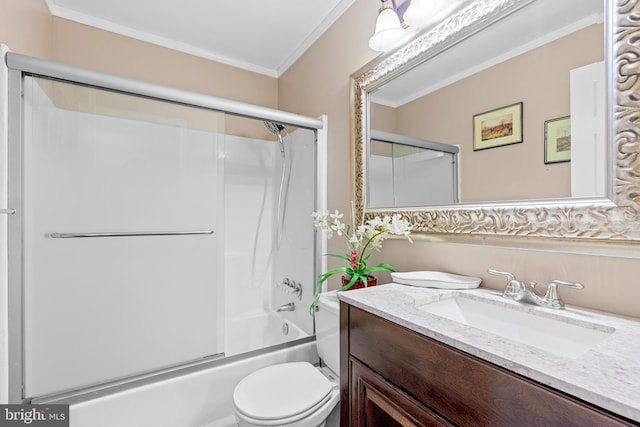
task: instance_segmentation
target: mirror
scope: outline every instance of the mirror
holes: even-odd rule
[[[634,117],[639,111],[633,95],[639,76],[628,63],[627,57],[635,57],[633,45],[638,28],[633,17],[640,8],[621,0],[596,0],[587,2],[605,13],[591,11],[575,23],[575,13],[585,11],[585,1],[529,0],[470,1],[465,7],[352,77],[354,165],[356,207],[369,215],[401,213],[409,218],[415,231],[427,233],[524,236],[625,241],[640,239],[637,193],[634,189],[640,185],[637,160],[640,151]],[[430,203],[376,206],[368,202],[371,192],[371,137],[373,130],[383,130],[461,147],[461,203]],[[570,55],[551,54],[558,60],[549,62],[540,40],[557,43],[586,32],[595,42],[586,44],[604,46],[604,52],[588,52],[586,57],[563,67],[564,85],[561,90],[544,91],[538,102],[526,94],[515,93],[513,88],[537,87],[522,69],[500,77],[487,77],[487,72],[521,60],[510,52],[520,49],[523,55],[544,55],[528,64],[538,74],[548,74]],[[546,16],[555,26],[551,35],[539,32],[544,25],[523,26],[522,22],[538,22],[526,15],[544,7],[546,3],[559,3],[572,8]],[[497,124],[513,133],[512,139],[486,138],[471,128],[504,116],[505,108],[510,120]],[[418,93],[414,85],[405,95],[397,95],[411,75],[428,73],[429,86],[407,103],[407,93]],[[483,34],[515,23],[516,27],[490,43],[481,40]],[[485,79],[482,85],[461,91],[455,86],[474,79]],[[481,63],[475,62],[478,43],[495,49],[480,55]],[[600,141],[582,151],[574,141],[595,141]],[[569,157],[564,158],[568,131],[573,142]],[[585,108],[582,112],[568,101],[572,97]],[[504,41],[527,42],[524,48],[509,44]],[[447,115],[453,124],[439,126]],[[512,105],[520,105],[520,113],[511,113]],[[429,106],[424,98],[438,99]],[[519,126],[523,127],[522,138],[515,130]],[[580,99],[579,94],[589,94],[589,100]],[[585,66],[587,77],[579,76]],[[409,104],[420,105],[410,111]]]
[[[534,199],[605,196],[604,116],[605,94],[603,0],[538,0],[494,23],[370,92],[370,125],[372,130],[384,130],[409,136],[459,145],[461,149],[461,203],[472,203]],[[597,121],[599,125],[590,134],[576,136],[573,130],[590,128]],[[371,196],[377,192],[369,177],[369,206],[374,207]],[[505,117],[510,125],[491,123]],[[559,136],[565,144],[557,144]]]

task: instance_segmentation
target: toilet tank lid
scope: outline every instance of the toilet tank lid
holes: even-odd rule
[[[321,310],[323,309],[329,311],[333,313],[339,313],[339,300],[337,296],[337,291],[333,291],[324,292],[319,295],[318,305]]]

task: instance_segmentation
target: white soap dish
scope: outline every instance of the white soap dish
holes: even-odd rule
[[[414,286],[447,289],[470,289],[477,288],[480,284],[482,280],[481,278],[453,274],[436,271],[415,271],[411,272],[397,272],[391,273],[392,280],[396,283]]]

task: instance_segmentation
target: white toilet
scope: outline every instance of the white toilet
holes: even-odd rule
[[[324,426],[327,418],[339,402],[339,303],[335,291],[321,294],[315,318],[316,328],[317,351],[326,366],[316,367],[307,362],[290,362],[265,367],[250,374],[239,382],[233,393],[233,399],[236,418],[240,427],[255,426],[315,427]]]

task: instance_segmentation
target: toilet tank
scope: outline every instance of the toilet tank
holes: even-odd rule
[[[339,320],[339,301],[337,297],[337,291],[331,291],[320,294],[318,305],[318,309],[315,314],[316,340],[317,350],[320,357],[327,366],[338,376],[340,371],[339,364],[340,355]]]

